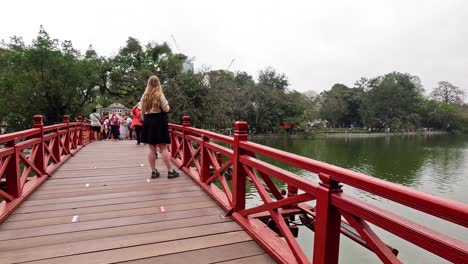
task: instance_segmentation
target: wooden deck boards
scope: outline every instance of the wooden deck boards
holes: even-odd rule
[[[181,177],[174,179],[167,179],[167,171],[161,159],[157,159],[157,167],[161,174],[161,178],[148,181],[150,174],[146,159],[147,148],[143,146],[136,146],[133,141],[104,141],[90,144],[68,161],[4,222],[0,227],[0,264],[7,263],[184,263],[189,260],[191,264],[198,263],[275,263],[233,220],[224,217],[224,211],[187,176],[181,172]]]

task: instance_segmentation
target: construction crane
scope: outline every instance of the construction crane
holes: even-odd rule
[[[226,71],[229,71],[230,67],[231,67],[235,60],[236,59],[232,59],[229,65],[226,69]]]
[[[178,53],[182,53],[180,49],[174,36],[171,34],[171,37],[178,52]]]
[[[182,67],[182,71],[183,73],[190,72],[188,71],[194,72],[194,66],[193,62],[195,59],[195,57],[190,57],[192,58],[187,58],[183,63]],[[174,36],[171,33],[171,37],[177,50],[177,52],[183,54],[183,53],[180,49]]]

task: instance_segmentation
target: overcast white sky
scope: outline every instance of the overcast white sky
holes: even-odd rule
[[[75,47],[84,52],[91,43],[99,54],[108,56],[116,53],[129,36],[137,37],[144,45],[147,41],[167,42],[175,49],[171,35],[175,37],[182,53],[195,57],[195,66],[199,68],[204,65],[214,69],[226,69],[231,61],[235,59],[231,69],[245,71],[256,76],[259,70],[270,66],[287,75],[291,84],[291,88],[299,91],[314,90],[318,92],[329,89],[335,83],[343,83],[350,86],[362,76],[373,77],[393,71],[408,72],[421,78],[426,90],[430,91],[440,80],[446,80],[468,91],[468,0],[415,1],[380,0],[267,1],[242,0],[220,1],[167,1],[87,1],[33,1],[3,0],[0,5],[0,39],[8,40],[13,35],[22,36],[27,43],[36,37],[41,23],[52,37],[62,40],[72,40]]]

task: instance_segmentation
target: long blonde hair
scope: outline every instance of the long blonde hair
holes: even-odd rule
[[[149,77],[146,88],[141,100],[143,113],[144,112],[148,112],[152,109],[156,109],[159,108],[160,103],[160,99],[163,93],[159,78],[154,75]]]

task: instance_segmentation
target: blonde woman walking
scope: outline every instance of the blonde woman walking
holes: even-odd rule
[[[155,164],[157,147],[159,147],[162,157],[168,171],[168,178],[171,179],[179,176],[179,173],[173,169],[170,159],[170,155],[167,149],[167,144],[170,144],[170,140],[168,126],[168,117],[167,113],[170,109],[167,99],[165,97],[158,77],[153,75],[148,79],[146,89],[141,99],[141,107],[144,114],[142,130],[142,136],[141,141],[149,145],[148,160],[152,172],[151,177],[154,178],[158,178],[160,174],[155,167]]]

